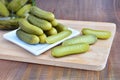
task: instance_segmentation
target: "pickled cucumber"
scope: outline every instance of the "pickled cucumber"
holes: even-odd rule
[[[95,35],[98,39],[107,39],[111,37],[111,32],[110,31],[100,30],[96,30],[88,28],[83,28],[82,30],[82,34],[86,34],[84,35],[89,34]]]
[[[5,5],[0,1],[0,16],[7,17],[9,16],[9,12]]]
[[[47,31],[45,30],[50,30],[52,27],[51,23],[47,21],[36,17],[32,15],[29,15],[28,17],[28,21],[32,24],[36,26],[41,28],[42,30]]]
[[[58,24],[57,20],[55,19],[52,21],[51,22],[52,26],[57,26]]]
[[[0,0],[5,6],[6,4],[7,6],[8,2],[7,0]]]
[[[44,34],[43,33],[40,37],[39,35],[40,43],[46,43],[46,38],[48,37]]]
[[[18,28],[18,26],[9,26],[11,25],[6,26],[0,25],[0,30],[13,30]]]
[[[42,19],[48,20],[49,21],[53,21],[55,17],[53,13],[43,10],[35,6],[34,6],[30,9],[30,13]]]
[[[0,20],[0,26],[1,24],[0,29],[10,30],[15,29],[17,29],[19,27],[18,22],[20,19],[16,18],[14,19],[2,20]]]
[[[35,35],[27,33],[20,29],[16,31],[16,36],[17,34],[18,38],[25,42],[29,44],[38,44],[39,42],[39,37]]]
[[[0,25],[5,25],[5,26],[9,25],[13,25],[18,26],[18,21],[21,19],[17,18],[14,18],[16,19],[10,19],[4,20],[0,20]]]
[[[30,10],[31,6],[31,4],[26,4],[28,5],[24,5],[22,8],[18,10],[16,14],[20,17],[26,17],[26,16]]]
[[[82,36],[78,36],[71,39],[69,39],[63,42],[62,45],[68,45],[82,43],[93,44],[97,41],[97,37],[94,35],[80,35]]]
[[[57,34],[57,30],[55,28],[51,28],[50,30],[45,32],[46,35],[49,36],[56,35]]]
[[[25,2],[26,4],[28,0],[12,0],[8,5],[8,9],[11,11],[15,12],[19,10],[24,4],[25,6]]]
[[[50,36],[46,38],[46,42],[49,44],[51,44],[61,40],[67,37],[72,34],[72,31],[68,30],[64,30],[66,31],[63,31],[55,35]]]
[[[38,27],[31,24],[25,19],[21,19],[19,22],[19,25],[22,30],[26,32],[31,34],[38,35],[38,36],[43,34],[43,30]]]
[[[51,54],[53,57],[61,57],[69,55],[78,54],[86,52],[89,50],[89,44],[85,43],[78,43],[80,44],[75,44],[63,46],[58,46],[52,49]]]
[[[68,28],[62,24],[60,23],[58,23],[57,26],[53,26],[57,29],[57,32],[62,32],[60,31],[68,30]]]

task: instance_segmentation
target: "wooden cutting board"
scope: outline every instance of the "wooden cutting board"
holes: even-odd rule
[[[108,57],[110,53],[110,51],[115,34],[116,30],[116,25],[113,23],[97,22],[80,21],[64,20],[58,20],[58,22],[62,23],[67,26],[78,30],[81,32],[81,29],[84,28],[89,28],[101,30],[106,30],[111,31],[112,35],[110,39],[106,40],[98,40],[95,44],[90,46],[90,50],[87,52],[83,54],[80,54],[72,55],[60,58],[55,58],[51,56],[51,50],[49,50],[42,54],[38,56],[35,56],[30,53],[22,48],[4,39],[3,38],[3,34],[7,32],[8,31],[4,31],[0,30],[0,44],[1,42],[0,49],[0,59],[11,60],[25,62],[35,63],[40,64],[50,65],[57,66],[73,68],[82,69],[90,70],[94,70],[99,71],[104,69],[106,65]]]

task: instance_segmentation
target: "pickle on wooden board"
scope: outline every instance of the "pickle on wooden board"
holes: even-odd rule
[[[111,32],[110,31],[102,30],[96,30],[88,28],[83,28],[82,30],[82,34],[87,35],[85,34],[90,34],[94,35],[99,39],[107,39],[111,37]]]
[[[28,0],[12,0],[8,5],[7,7],[10,11],[17,12],[20,8],[26,4]]]
[[[84,43],[93,44],[97,41],[97,37],[94,35],[80,35],[82,36],[78,36],[67,40],[62,43],[62,45],[69,45],[73,44]]]
[[[48,21],[53,21],[55,17],[53,13],[43,10],[35,6],[33,6],[32,8],[31,6],[30,13],[42,19],[44,19]]]
[[[83,53],[88,51],[90,47],[89,44],[85,43],[78,43],[80,44],[75,44],[63,46],[58,46],[52,49],[51,51],[51,55],[54,57],[61,57],[70,55]]]
[[[26,32],[31,34],[38,35],[38,36],[43,34],[43,30],[38,27],[31,24],[25,19],[21,19],[20,21],[19,19],[19,25],[22,30]]]
[[[27,33],[20,29],[16,31],[16,36],[17,34],[18,38],[25,42],[29,44],[38,44],[39,42],[39,37],[35,35]]]
[[[0,1],[0,16],[7,17],[9,16],[9,12],[6,6]]]
[[[47,31],[45,30],[50,30],[52,27],[51,23],[47,21],[36,17],[30,14],[27,19],[28,19],[29,22],[34,25],[41,28],[42,30]]]
[[[46,43],[51,44],[61,40],[67,37],[72,34],[72,31],[68,30],[64,30],[66,31],[63,31],[55,35],[50,36],[46,38]]]

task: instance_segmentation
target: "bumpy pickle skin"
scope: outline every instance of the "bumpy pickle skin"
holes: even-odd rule
[[[109,39],[111,36],[111,32],[110,31],[100,30],[96,30],[88,28],[84,28],[82,29],[82,33],[83,35],[90,34],[94,35],[99,39]]]
[[[16,31],[16,34],[20,40],[24,41],[25,43],[32,44],[38,44],[39,42],[39,37],[35,35],[27,33],[20,29]]]
[[[26,4],[28,5],[25,5],[15,13],[20,17],[26,17],[28,13],[29,12],[32,5],[30,4]]]
[[[50,12],[43,10],[35,6],[33,6],[32,8],[31,6],[30,13],[42,19],[44,19],[48,21],[53,21],[55,18],[54,14]]]
[[[7,5],[9,6],[7,6],[10,11],[17,12],[22,6],[26,4],[28,0],[13,0]]]
[[[31,24],[25,19],[21,19],[20,21],[19,19],[19,25],[22,30],[28,33],[40,36],[41,35],[43,34],[43,30],[38,27]]]
[[[50,30],[52,27],[51,23],[47,21],[36,17],[37,16],[29,15],[28,18],[27,18],[30,23],[41,28],[43,31]]]
[[[66,56],[70,55],[83,53],[88,51],[90,47],[89,44],[85,43],[78,43],[80,44],[75,44],[64,46],[58,46],[54,48],[51,50],[51,54],[52,56],[57,58]]]
[[[1,24],[0,29],[5,30],[10,30],[17,29],[19,27],[18,23],[20,19],[19,18],[15,18],[15,19],[1,20],[0,21],[0,26]]]

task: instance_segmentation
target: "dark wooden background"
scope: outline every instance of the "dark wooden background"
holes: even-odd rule
[[[101,71],[89,71],[77,69],[65,68],[51,66],[34,64],[20,62],[8,61],[4,60],[0,60],[0,80],[120,80],[120,49],[120,26],[120,0],[37,0],[37,6],[38,6],[43,9],[46,10],[53,12],[54,12],[55,15],[57,19],[77,20],[86,21],[94,21],[107,22],[111,22],[116,23],[117,26],[117,30],[116,34],[112,47],[108,61],[105,69]]]

